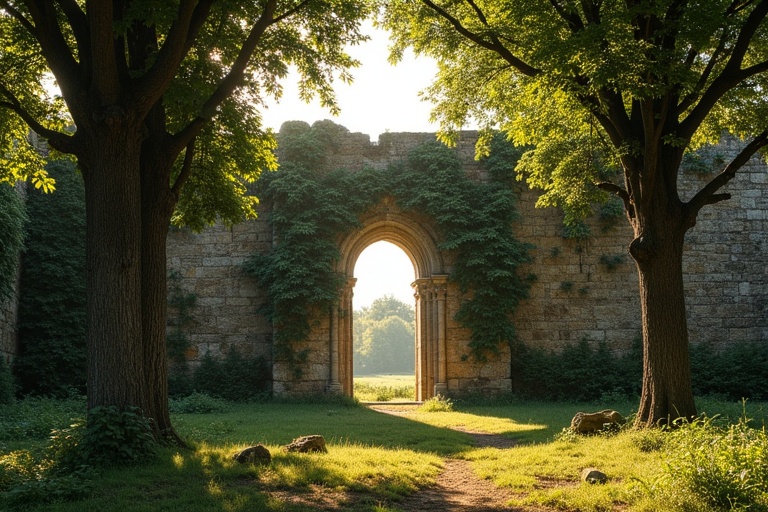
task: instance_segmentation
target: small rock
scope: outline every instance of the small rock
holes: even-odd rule
[[[234,455],[233,459],[242,464],[246,464],[250,463],[255,464],[269,464],[271,461],[271,455],[269,451],[265,446],[259,444],[254,446],[249,447]]]
[[[293,440],[293,442],[283,447],[285,451],[290,452],[308,453],[309,452],[327,452],[325,440],[322,435],[311,435],[307,436],[303,436]]]
[[[606,483],[608,479],[607,475],[595,468],[584,468],[581,473],[581,480],[592,485],[597,483],[602,484]]]
[[[571,427],[575,432],[584,434],[598,432],[607,428],[616,427],[626,422],[621,414],[614,410],[607,409],[602,411],[594,413],[589,413],[579,412],[572,418]]]

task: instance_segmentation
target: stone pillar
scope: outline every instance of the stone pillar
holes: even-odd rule
[[[432,285],[435,301],[435,306],[434,310],[435,314],[435,359],[436,363],[434,393],[445,395],[447,392],[447,352],[446,311],[447,283],[447,275],[434,275],[432,278]]]
[[[325,391],[332,394],[341,394],[343,390],[340,379],[340,351],[338,331],[339,331],[339,312],[337,307],[330,307],[329,344],[329,364],[330,368],[329,375],[329,381]]]
[[[429,322],[428,309],[428,289],[429,279],[417,279],[412,285],[414,292],[416,306],[415,317],[415,333],[416,337],[415,342],[415,354],[416,400],[421,401],[431,397],[430,377],[427,362],[429,358],[428,341],[428,326]]]
[[[339,326],[338,333],[339,337],[340,367],[340,381],[343,393],[347,396],[354,396],[353,345],[353,289],[356,283],[357,278],[348,278],[342,293],[339,309]]]

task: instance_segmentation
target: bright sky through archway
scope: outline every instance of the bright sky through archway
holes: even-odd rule
[[[382,241],[372,244],[361,253],[355,265],[354,275],[357,279],[353,292],[353,309],[358,310],[364,307],[369,307],[374,300],[385,295],[392,295],[397,299],[409,305],[414,303],[413,290],[410,285],[415,279],[415,271],[412,263],[403,250],[391,243]]]

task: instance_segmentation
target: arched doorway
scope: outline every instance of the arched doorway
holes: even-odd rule
[[[362,251],[375,242],[387,241],[402,249],[414,265],[416,279],[413,283],[416,326],[415,357],[416,400],[423,400],[447,391],[446,302],[448,298],[447,275],[443,259],[436,242],[437,238],[429,224],[405,215],[389,200],[385,200],[364,219],[362,228],[346,235],[339,243],[341,256],[336,270],[347,277],[346,285],[339,304],[332,312],[330,320],[329,338],[330,366],[328,390],[349,396],[353,396],[353,352],[352,299],[356,280],[354,276],[355,264]]]

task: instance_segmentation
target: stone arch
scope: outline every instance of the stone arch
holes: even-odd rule
[[[430,222],[402,212],[394,204],[391,198],[387,198],[362,219],[362,227],[345,235],[339,242],[340,258],[336,270],[348,278],[338,306],[332,310],[330,321],[330,369],[328,390],[349,396],[353,395],[353,354],[352,299],[355,282],[354,270],[358,257],[370,245],[379,241],[388,241],[403,250],[414,266],[415,278],[413,283],[416,326],[415,340],[416,400],[424,400],[447,390],[446,326],[447,321],[446,302],[448,295],[446,262],[438,246],[438,237]]]

